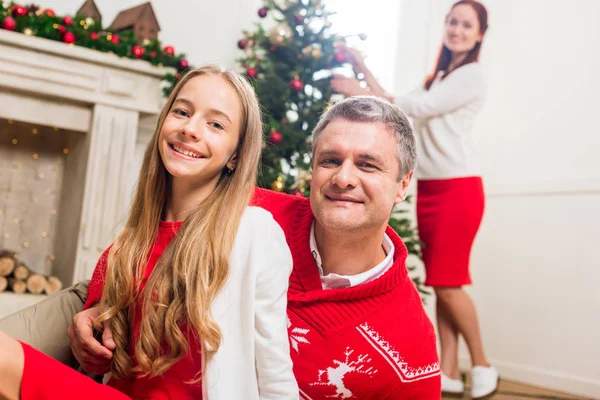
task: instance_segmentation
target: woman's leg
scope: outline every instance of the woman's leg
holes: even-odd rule
[[[20,390],[24,367],[24,354],[21,344],[0,330],[0,399],[5,400],[20,400]]]
[[[459,333],[463,335],[470,352],[472,364],[474,366],[490,366],[487,360],[484,353],[480,331],[476,310],[473,302],[466,292],[460,287],[435,287],[436,296],[441,308],[445,309],[450,319],[454,324]]]
[[[450,316],[441,303],[439,299],[436,299],[436,313],[438,326],[438,330],[441,346],[441,368],[442,372],[452,379],[460,379],[460,373],[458,363],[458,331]]]

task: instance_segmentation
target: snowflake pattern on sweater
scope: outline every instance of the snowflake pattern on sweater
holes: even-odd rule
[[[303,321],[292,314],[288,319],[288,327],[295,372],[300,389],[300,399],[311,400],[330,398],[337,399],[395,399],[406,398],[402,394],[406,385],[410,386],[418,381],[434,378],[439,379],[440,367],[437,360],[425,365],[414,364],[407,361],[400,352],[367,322],[346,330],[334,340],[320,336],[318,332],[304,327]],[[405,392],[410,394],[410,388]]]

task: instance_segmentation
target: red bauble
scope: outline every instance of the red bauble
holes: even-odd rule
[[[62,21],[63,24],[66,25],[71,25],[73,23],[73,19],[69,16],[65,16]]]
[[[111,40],[112,43],[114,44],[118,44],[120,43],[120,39],[118,35],[114,34],[113,33]]]
[[[91,32],[90,37],[93,40],[97,40],[99,38],[99,34],[96,32]]]
[[[301,54],[297,54],[296,58],[299,60],[303,59],[302,58],[302,55]]]
[[[247,76],[251,78],[256,78],[257,74],[257,72],[256,68],[248,68],[246,72]]]
[[[18,5],[15,5],[12,11],[14,16],[17,17],[24,16],[28,13],[26,8],[22,6]]]
[[[16,22],[14,18],[10,17],[6,17],[3,21],[2,25],[2,29],[13,31],[16,29]]]
[[[60,32],[58,33],[64,34],[66,32],[66,28],[64,26],[60,25],[59,25],[57,29]]]
[[[259,17],[264,18],[267,16],[268,9],[267,7],[263,7],[259,9],[258,13]]]
[[[304,22],[304,16],[297,14],[294,18],[294,23],[297,25],[302,25]]]
[[[185,59],[181,58],[183,59],[178,60],[177,66],[180,71],[185,71],[189,66],[189,62]]]
[[[244,49],[247,45],[247,41],[244,39],[242,39],[237,42],[237,45],[239,49]]]
[[[269,138],[270,142],[277,145],[278,144],[279,144],[283,141],[283,137],[282,134],[276,131],[271,131]]]
[[[54,17],[56,15],[54,11],[51,9],[46,9],[45,8],[44,13],[47,15],[51,17]]]
[[[346,54],[344,51],[340,50],[336,50],[334,54],[334,59],[339,63],[344,63],[346,60]]]
[[[157,54],[156,51],[151,51],[150,53],[150,57],[152,58],[156,58]]]
[[[62,37],[62,41],[65,43],[69,44],[73,44],[76,40],[76,39],[75,35],[71,32],[65,32],[63,36]]]
[[[181,77],[181,74],[180,73],[176,73],[175,76],[175,77],[178,81]]]
[[[290,86],[292,90],[296,92],[300,92],[303,88],[304,85],[302,81],[298,78],[294,78],[290,83]]]
[[[137,57],[135,58],[139,58],[143,57],[145,51],[144,48],[138,45],[134,45],[132,48],[132,53]]]
[[[175,50],[173,46],[166,46],[164,49],[165,52],[170,55],[174,55],[175,54]]]

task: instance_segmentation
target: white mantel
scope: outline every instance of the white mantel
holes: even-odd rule
[[[57,219],[54,252],[56,256],[52,273],[62,279],[65,284],[89,278],[101,253],[114,238],[125,216],[131,197],[133,182],[139,168],[140,159],[139,155],[153,130],[153,123],[163,104],[160,84],[167,70],[142,61],[120,58],[114,55],[0,29],[0,117],[81,132],[84,137],[71,148],[65,163],[61,200]]]

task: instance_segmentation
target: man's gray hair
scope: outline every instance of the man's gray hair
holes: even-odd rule
[[[312,146],[313,156],[318,138],[329,123],[335,120],[340,119],[352,122],[369,123],[381,123],[385,125],[394,133],[397,143],[397,155],[400,165],[400,178],[414,169],[416,165],[416,139],[408,119],[398,106],[382,99],[372,96],[354,96],[346,99],[337,103],[322,114],[312,134]]]

